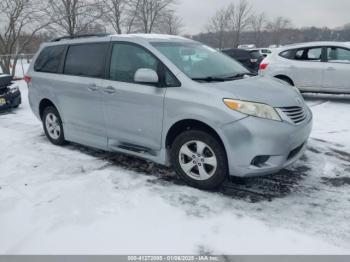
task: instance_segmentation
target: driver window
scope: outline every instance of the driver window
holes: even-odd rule
[[[134,83],[134,76],[137,70],[141,68],[146,68],[151,69],[157,72],[159,63],[157,59],[151,54],[142,48],[131,44],[123,43],[115,43],[113,47],[111,58],[110,70],[109,75],[110,79],[116,81]]]
[[[327,49],[327,58],[328,62],[341,63],[350,63],[350,50],[349,50],[342,48],[335,47],[331,47]]]

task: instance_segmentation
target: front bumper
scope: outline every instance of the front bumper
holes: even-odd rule
[[[271,174],[275,173],[292,164],[303,155],[312,127],[312,113],[308,108],[308,116],[301,124],[297,125],[285,121],[281,122],[252,117],[248,117],[236,122],[227,125],[223,127],[223,140],[226,150],[228,159],[230,175],[234,176],[245,177]]]
[[[17,107],[21,104],[21,94],[19,90],[17,92],[13,93],[9,91],[8,91],[4,93],[0,94],[0,100],[1,98],[5,100],[5,102],[4,104],[0,104],[0,111]]]

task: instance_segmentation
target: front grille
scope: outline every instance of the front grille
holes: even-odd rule
[[[286,107],[280,108],[283,112],[293,123],[298,124],[304,121],[307,117],[307,112],[303,107],[299,107],[295,106],[296,107]]]

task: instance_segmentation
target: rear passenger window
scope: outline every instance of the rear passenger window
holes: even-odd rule
[[[95,43],[93,44],[89,44],[73,45],[69,47],[66,58],[64,70],[64,74],[90,77],[101,78],[104,76],[105,60],[108,48],[108,43]]]
[[[308,48],[297,50],[296,54],[295,55],[295,60],[310,61],[321,61],[322,57],[322,47],[318,47],[320,48]]]
[[[34,70],[39,72],[56,73],[58,72],[61,61],[65,50],[65,46],[61,45],[57,46],[52,46],[44,48],[39,55],[34,65]]]

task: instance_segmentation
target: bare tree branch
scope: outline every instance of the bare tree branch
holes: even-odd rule
[[[274,19],[274,20],[267,25],[267,29],[272,33],[272,42],[276,45],[280,45],[282,36],[283,36],[283,32],[287,29],[292,27],[291,20],[287,18],[281,16]]]
[[[19,54],[23,51],[37,33],[48,26],[50,22],[42,13],[40,9],[42,6],[42,2],[35,0],[2,0],[0,3],[0,11],[1,15],[0,19],[0,56],[1,54],[0,64],[1,68],[4,73],[10,73],[14,76],[15,68]],[[3,56],[11,53],[14,56]]]
[[[229,30],[228,26],[229,26],[230,17],[230,13],[228,12],[226,8],[221,8],[223,9],[218,10],[215,14],[210,20],[208,25],[207,26],[207,31],[210,32],[218,33],[218,46],[220,50],[223,49],[224,45],[224,36],[225,32]]]
[[[254,34],[254,39],[256,46],[260,47],[261,46],[262,36],[263,30],[266,28],[268,21],[267,21],[265,13],[259,13],[261,14],[254,15],[251,17],[250,22],[251,27]]]

